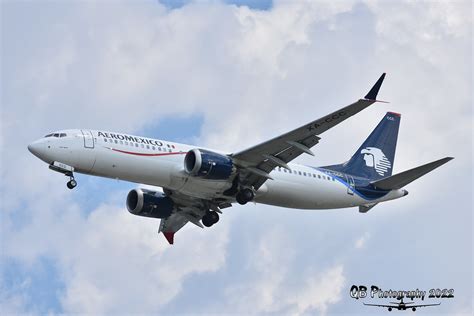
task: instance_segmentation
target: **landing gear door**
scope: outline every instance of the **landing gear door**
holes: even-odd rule
[[[84,143],[84,147],[87,148],[94,148],[94,141],[93,136],[91,131],[87,130],[81,130],[81,131],[83,135]]]
[[[355,183],[353,177],[349,175],[346,175],[347,181],[347,182],[349,185],[347,189],[347,194],[352,195],[354,194],[355,187]]]

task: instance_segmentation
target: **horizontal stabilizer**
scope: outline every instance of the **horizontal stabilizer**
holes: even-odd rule
[[[424,175],[453,159],[453,157],[447,157],[418,167],[403,172],[383,179],[376,181],[370,183],[378,189],[388,190],[399,189],[410,183],[415,180]]]

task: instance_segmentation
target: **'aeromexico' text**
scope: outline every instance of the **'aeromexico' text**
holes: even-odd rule
[[[126,135],[120,134],[111,133],[98,131],[98,136],[102,136],[102,137],[121,140],[135,142],[140,144],[140,143],[158,146],[163,146],[163,144],[161,141],[150,139],[145,138]]]

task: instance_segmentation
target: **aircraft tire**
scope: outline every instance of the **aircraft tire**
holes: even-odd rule
[[[253,190],[246,188],[242,190],[238,192],[238,193],[236,196],[236,200],[239,204],[244,205],[248,202],[253,200],[254,196]]]
[[[202,224],[206,227],[211,227],[213,224],[210,218],[205,215],[202,219]]]
[[[219,214],[216,212],[208,212],[202,219],[203,226],[210,227],[219,221]]]
[[[76,187],[77,186],[77,182],[73,179],[67,182],[67,187],[70,189],[72,189]]]

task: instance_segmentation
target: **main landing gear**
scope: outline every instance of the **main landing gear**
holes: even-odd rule
[[[69,189],[73,189],[77,186],[77,182],[74,178],[74,177],[72,173],[69,175],[70,179],[67,183],[68,184],[66,184]]]
[[[219,214],[215,211],[207,211],[205,215],[203,216],[202,220],[202,224],[207,227],[210,227],[219,221]]]
[[[236,200],[239,204],[244,205],[249,202],[253,200],[255,196],[254,192],[250,189],[248,188],[244,188],[238,192],[236,196]]]

